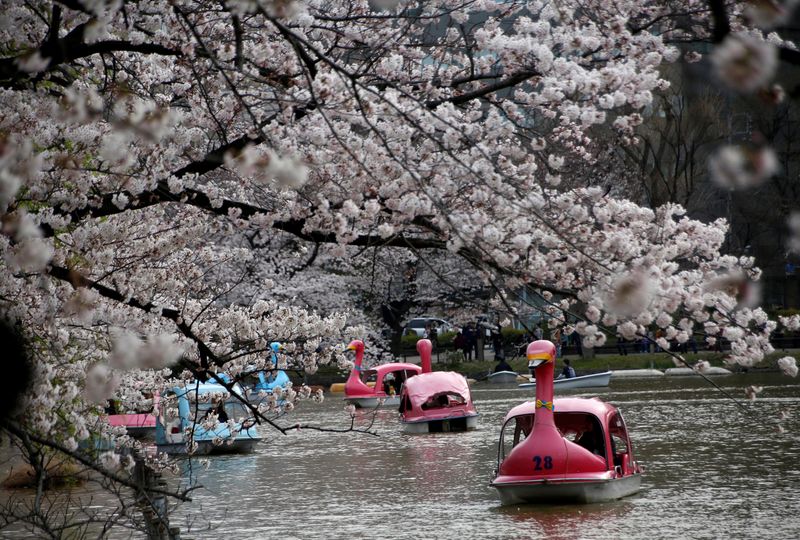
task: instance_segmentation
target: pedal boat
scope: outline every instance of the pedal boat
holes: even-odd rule
[[[598,399],[568,398],[553,399],[553,376],[555,357],[555,347],[550,341],[540,340],[530,344],[527,349],[529,365],[534,368],[537,381],[535,400],[518,405],[505,416],[498,447],[498,466],[490,485],[498,490],[502,504],[539,503],[592,503],[614,500],[636,493],[641,487],[641,468],[635,460],[631,443],[622,415],[617,408]]]
[[[361,408],[374,408],[382,405],[389,406],[397,406],[400,402],[399,394],[402,387],[409,379],[421,373],[422,367],[409,363],[391,363],[383,364],[367,370],[363,370],[364,343],[360,340],[354,340],[348,345],[347,350],[353,350],[356,354],[354,366],[345,385],[345,400],[349,403]],[[366,383],[374,383],[374,386],[370,386]]]
[[[513,371],[498,371],[490,374],[486,377],[486,381],[490,384],[512,384],[517,383],[518,373]]]
[[[156,417],[150,413],[133,413],[129,414],[113,414],[108,416],[108,421],[111,426],[124,426],[130,436],[138,439],[151,438],[155,435],[156,427]]]
[[[289,376],[282,370],[277,369],[278,365],[278,352],[283,348],[281,344],[277,342],[272,342],[270,346],[272,353],[271,361],[274,368],[266,371],[260,371],[257,373],[258,381],[252,388],[247,391],[248,400],[253,403],[257,404],[264,400],[268,394],[272,394],[277,387],[284,388],[291,383]]]
[[[478,415],[473,402],[467,381],[463,375],[453,372],[431,372],[431,355],[432,345],[429,339],[422,339],[417,342],[417,349],[421,357],[422,373],[406,381],[401,391],[400,408],[401,424],[403,433],[421,433],[467,431],[477,428]]]
[[[156,428],[156,411],[159,405],[159,395],[157,392],[153,398],[153,406],[151,410],[147,412],[128,412],[108,414],[108,423],[112,426],[124,426],[129,436],[138,439],[154,439]]]
[[[203,425],[205,416],[215,406],[210,402],[202,402],[201,396],[214,393],[229,394],[223,385],[212,383],[191,383],[186,386],[172,388],[162,395],[162,402],[169,397],[177,398],[178,417],[166,418],[162,407],[162,413],[157,417],[156,430],[156,439],[157,451],[169,454],[189,455],[188,435],[191,435],[196,447],[192,455],[249,453],[254,451],[256,445],[261,439],[250,412],[241,402],[234,398],[228,398],[224,403],[224,409],[229,419],[235,419],[234,429],[237,433],[233,438],[227,422],[219,422],[215,427],[208,429]],[[243,396],[243,389],[236,384],[235,391]]]

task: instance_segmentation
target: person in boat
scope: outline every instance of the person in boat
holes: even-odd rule
[[[594,429],[593,424],[589,423],[583,432],[575,442],[577,444],[596,455],[603,456],[603,450],[602,435]]]
[[[495,373],[503,371],[513,371],[513,369],[507,362],[504,356],[502,355],[498,357],[499,361],[497,365],[495,366],[494,371]]]
[[[212,416],[210,415],[216,414],[217,416],[218,422],[222,423],[228,421],[228,416],[224,408],[224,403],[220,402],[214,407],[208,409],[207,416]]]
[[[114,415],[119,414],[119,412],[116,401],[112,399],[108,399],[106,404],[104,408],[104,412],[109,415]]]
[[[396,395],[395,385],[394,387],[395,381],[395,377],[394,373],[387,373],[384,378],[383,382],[384,392],[387,395]]]
[[[450,401],[446,393],[442,393],[431,397],[420,407],[424,410],[433,409],[444,408],[449,406]]]
[[[403,371],[399,371],[394,374],[394,381],[392,382],[392,386],[395,394],[399,395],[401,392],[402,386],[405,381],[405,374]]]
[[[564,366],[560,375],[559,378],[576,378],[576,373],[574,369],[570,364],[570,360],[565,358],[563,361],[564,362]]]

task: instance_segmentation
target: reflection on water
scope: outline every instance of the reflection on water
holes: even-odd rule
[[[794,538],[800,535],[800,501],[794,487],[800,485],[798,436],[800,428],[800,388],[797,381],[774,374],[717,378],[717,382],[735,396],[743,396],[743,387],[755,383],[766,387],[748,416],[700,379],[684,378],[618,380],[598,394],[622,408],[631,431],[637,456],[646,469],[642,493],[611,504],[501,507],[495,491],[487,485],[496,463],[496,443],[503,415],[513,406],[530,397],[524,390],[476,385],[473,392],[481,416],[478,431],[408,436],[401,435],[394,410],[380,410],[375,425],[381,437],[303,432],[275,438],[250,457],[211,458],[208,471],[195,471],[206,489],[195,492],[195,503],[181,508],[182,523],[219,527],[218,532],[190,531],[199,539],[220,534],[294,538],[710,538]],[[296,420],[321,425],[342,424],[342,402],[333,396],[321,405],[298,408]],[[777,434],[772,424],[782,409],[790,412],[785,434]],[[574,390],[571,395],[591,396]]]
[[[618,502],[578,506],[572,505],[554,506],[550,507],[544,506],[532,507],[528,505],[503,507],[496,508],[496,512],[504,514],[516,523],[519,534],[513,533],[516,538],[536,538],[561,539],[584,538],[588,536],[588,532],[601,525],[622,521],[634,508],[629,498]],[[607,530],[606,534],[610,536],[612,531]]]
[[[203,486],[192,493],[195,501],[180,508],[172,520],[187,538],[283,538],[312,539],[345,538],[495,538],[532,539],[615,538],[638,539],[665,538],[800,538],[800,498],[795,492],[800,483],[800,387],[797,380],[774,374],[747,374],[714,379],[729,392],[744,397],[743,388],[754,383],[765,388],[747,415],[701,380],[690,378],[617,380],[598,394],[621,407],[631,432],[637,457],[646,467],[642,492],[632,497],[606,504],[501,507],[495,491],[487,485],[496,463],[496,445],[502,418],[511,407],[532,396],[524,390],[476,385],[473,392],[480,415],[478,431],[410,436],[400,434],[396,411],[380,410],[374,423],[381,436],[303,432],[272,436],[252,455],[185,460],[175,484]],[[341,400],[330,396],[323,405],[305,404],[294,412],[290,421],[326,426],[342,426],[346,421]],[[776,433],[774,423],[782,410],[790,412],[784,435]],[[570,395],[591,396],[584,392],[572,391]]]

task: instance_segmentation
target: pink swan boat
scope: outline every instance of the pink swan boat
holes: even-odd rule
[[[114,414],[108,416],[108,421],[111,426],[125,426],[129,435],[135,438],[151,438],[155,435],[156,425],[156,417],[151,413],[136,413],[132,414]]]
[[[501,431],[498,452],[498,468],[490,485],[497,489],[503,504],[580,502],[589,503],[618,499],[638,492],[641,485],[641,468],[635,460],[631,443],[620,411],[615,407],[596,398],[553,398],[553,376],[555,357],[555,347],[550,341],[541,340],[530,343],[526,351],[530,367],[534,368],[537,382],[535,401],[518,405],[507,414]]]
[[[419,366],[409,363],[387,363],[365,370],[362,366],[365,346],[362,340],[354,340],[348,345],[347,350],[353,350],[356,354],[354,366],[345,384],[345,400],[357,407],[372,408],[382,405],[397,406],[400,401],[399,395],[402,387],[409,379],[419,374],[422,370]],[[369,387],[366,382],[372,382],[375,386]]]
[[[108,421],[111,426],[124,426],[130,436],[138,439],[147,438],[154,438],[156,429],[156,416],[154,412],[158,408],[160,397],[157,391],[153,398],[153,408],[151,412],[146,412],[114,413],[108,415]]]
[[[473,430],[477,427],[478,414],[475,408],[467,381],[463,375],[453,372],[431,372],[431,355],[432,345],[429,339],[422,339],[417,342],[417,349],[421,356],[422,373],[407,381],[401,390],[400,409],[402,430],[406,433],[423,433]]]

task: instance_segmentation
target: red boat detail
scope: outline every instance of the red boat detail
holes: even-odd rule
[[[401,392],[400,412],[403,431],[410,433],[421,433],[451,431],[464,431],[474,429],[477,425],[478,414],[472,401],[470,389],[463,375],[453,372],[431,372],[431,342],[425,338],[417,342],[417,349],[420,354],[423,373],[407,381]]]
[[[111,426],[125,426],[129,435],[136,438],[151,438],[155,435],[156,425],[156,416],[151,412],[145,413],[134,413],[112,414],[108,414],[108,421]],[[159,402],[159,395],[157,392],[154,397],[154,410],[157,409]]]
[[[638,491],[640,484],[640,470],[634,459],[631,444],[621,415],[616,407],[596,399],[569,398],[553,399],[553,379],[555,348],[550,341],[540,340],[529,344],[527,351],[529,366],[535,368],[536,384],[536,400],[517,406],[508,413],[502,430],[498,452],[498,472],[491,485],[498,489],[503,504],[526,502],[595,502],[619,498]]]
[[[402,387],[408,379],[422,372],[422,367],[409,363],[387,363],[366,370],[363,368],[364,344],[362,340],[353,340],[346,349],[355,351],[356,355],[353,368],[345,384],[345,400],[359,407],[375,407],[381,404],[388,405],[399,405],[399,395]],[[372,388],[366,382],[375,383]]]
[[[141,413],[137,414],[117,414],[109,415],[108,418],[109,424],[113,426],[124,426],[129,429],[134,428],[139,428],[143,429],[150,428],[155,429],[156,423],[156,417],[150,413]]]

